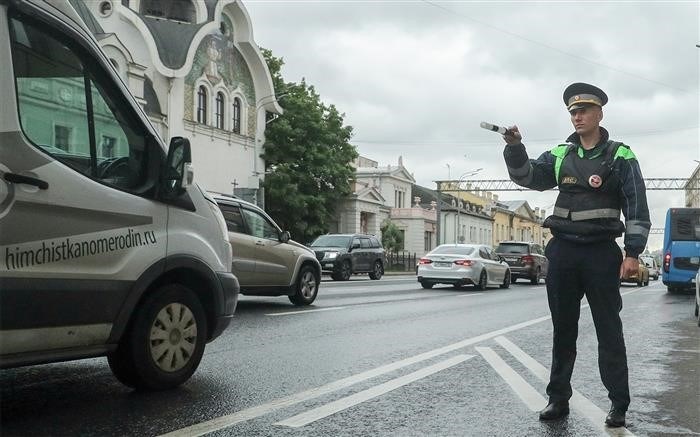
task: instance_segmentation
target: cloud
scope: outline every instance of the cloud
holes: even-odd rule
[[[569,83],[581,81],[597,84],[610,95],[603,123],[614,139],[628,143],[637,154],[645,177],[688,177],[700,159],[698,82],[699,4],[695,2],[541,2],[292,1],[276,2],[246,1],[245,5],[251,15],[257,42],[287,62],[282,72],[287,81],[299,81],[302,77],[315,86],[325,102],[335,104],[354,128],[354,141],[360,153],[385,165],[397,163],[399,155],[421,185],[434,187],[434,180],[448,178],[448,163],[453,178],[475,168],[484,168],[477,176],[483,179],[507,179],[500,136],[478,128],[481,121],[519,125],[532,158],[562,142],[573,131],[560,94]],[[682,191],[652,191],[648,193],[655,228],[662,226],[667,208],[684,204]],[[554,201],[556,193],[500,192],[502,200],[526,199],[536,206],[545,207]]]

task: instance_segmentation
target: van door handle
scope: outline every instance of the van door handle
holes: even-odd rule
[[[48,189],[49,185],[47,182],[37,178],[11,173],[4,173],[4,179],[9,182],[19,184],[25,184],[35,186],[43,190]]]

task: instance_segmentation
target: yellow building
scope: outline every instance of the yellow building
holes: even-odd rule
[[[527,241],[539,244],[544,247],[551,237],[551,232],[546,228],[542,228],[542,223],[546,215],[545,209],[536,208],[533,210],[525,200],[509,201],[497,201],[492,202],[491,213],[494,220],[493,225],[493,245],[496,246],[502,241]]]

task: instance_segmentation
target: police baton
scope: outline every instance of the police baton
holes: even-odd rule
[[[515,137],[515,132],[503,127],[498,126],[490,123],[485,122],[481,122],[480,127],[491,131],[496,132],[502,135],[508,135],[514,137]]]

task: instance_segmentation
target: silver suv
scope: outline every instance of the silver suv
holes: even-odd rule
[[[218,194],[212,194],[224,216],[233,253],[232,270],[239,280],[241,295],[276,296],[287,295],[294,305],[310,305],[317,296],[320,283],[321,267],[313,251],[292,240],[288,231],[282,231],[272,219],[258,206],[235,197]]]

